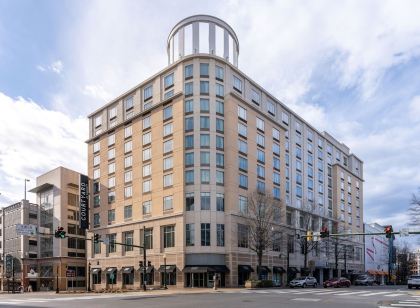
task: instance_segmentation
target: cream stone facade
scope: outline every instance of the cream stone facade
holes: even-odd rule
[[[340,170],[352,176],[352,207],[356,204],[356,177],[359,184],[359,217],[352,213],[354,221],[362,220],[363,201],[362,194],[363,163],[344,146],[327,134],[318,131],[238,69],[239,42],[231,27],[221,20],[210,16],[198,15],[187,18],[176,25],[168,38],[168,67],[89,115],[88,174],[92,181],[90,192],[90,238],[97,233],[105,243],[87,245],[88,261],[91,271],[92,288],[140,288],[143,280],[142,275],[143,265],[147,268],[146,284],[185,287],[211,287],[216,275],[221,286],[235,286],[244,284],[245,280],[256,276],[256,256],[246,245],[244,227],[247,223],[242,213],[247,203],[247,197],[257,189],[267,191],[281,203],[280,219],[272,223],[273,227],[282,230],[281,245],[265,253],[261,272],[264,279],[272,279],[275,284],[285,283],[287,266],[293,275],[303,266],[301,255],[295,246],[295,234],[306,230],[299,222],[299,214],[307,204],[311,204],[312,226],[315,232],[323,226],[343,225],[346,229],[358,230],[353,222],[340,223],[336,193],[340,182],[335,174]],[[321,281],[325,275],[332,275],[331,266],[326,263],[321,250],[310,256],[313,274]],[[142,251],[138,248],[128,249],[116,243],[142,245],[145,239],[147,264],[143,264]],[[167,277],[163,279],[165,264]],[[358,263],[363,269],[363,259]]]

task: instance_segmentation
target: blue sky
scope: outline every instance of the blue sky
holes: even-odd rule
[[[23,198],[23,178],[28,177],[32,186],[36,176],[60,164],[85,172],[87,126],[86,115],[109,100],[166,66],[166,39],[171,28],[181,19],[194,14],[211,14],[226,20],[237,33],[240,43],[239,68],[320,130],[325,130],[348,145],[365,163],[365,222],[392,223],[400,228],[407,220],[406,211],[411,195],[420,185],[420,20],[416,14],[420,9],[419,1],[213,1],[208,3],[195,1],[9,1],[1,0],[0,5],[0,193],[0,204],[5,205]]]

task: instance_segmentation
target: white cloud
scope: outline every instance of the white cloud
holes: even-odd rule
[[[92,97],[92,98],[104,101],[108,101],[108,100],[112,99],[112,97],[110,93],[104,89],[104,87],[100,85],[86,85],[84,88],[83,93],[88,96]]]
[[[55,73],[59,75],[62,73],[63,69],[63,64],[61,60],[58,60],[53,62],[49,65],[48,66],[38,65],[36,67],[39,71],[44,72],[49,71]]]
[[[419,122],[420,120],[420,96],[417,96],[413,98],[409,105],[409,115],[413,121],[415,121]]]
[[[35,178],[43,173],[59,166],[63,166],[81,172],[86,172],[87,148],[83,141],[87,138],[88,123],[86,119],[82,118],[73,119],[63,113],[44,109],[34,102],[20,97],[14,99],[0,92],[0,173],[1,201],[9,203],[23,199],[23,184],[24,178],[30,178],[29,188],[35,186]],[[29,192],[28,196],[33,200],[33,196]]]

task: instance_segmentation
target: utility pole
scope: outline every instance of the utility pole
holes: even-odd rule
[[[27,190],[26,187],[26,183],[30,181],[30,180],[25,178],[24,183],[24,200],[26,200],[26,194]]]

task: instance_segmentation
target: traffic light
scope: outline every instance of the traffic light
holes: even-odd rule
[[[307,237],[306,235],[307,241],[312,241],[313,239],[313,231],[307,231]]]
[[[56,231],[55,232],[55,237],[58,238],[64,239],[66,236],[66,232],[65,232],[63,227],[58,227]]]
[[[142,268],[143,266],[143,261],[139,261],[139,268]]]
[[[393,233],[393,229],[391,225],[387,225],[389,226],[385,226],[384,231],[386,235],[386,238],[392,238],[393,234],[391,233]]]
[[[148,267],[151,267],[152,266],[151,261],[148,261],[147,264]]]
[[[94,234],[94,243],[99,243],[100,239],[100,235],[98,234]]]
[[[327,227],[322,227],[320,233],[320,237],[323,238],[329,237],[329,231]]]

